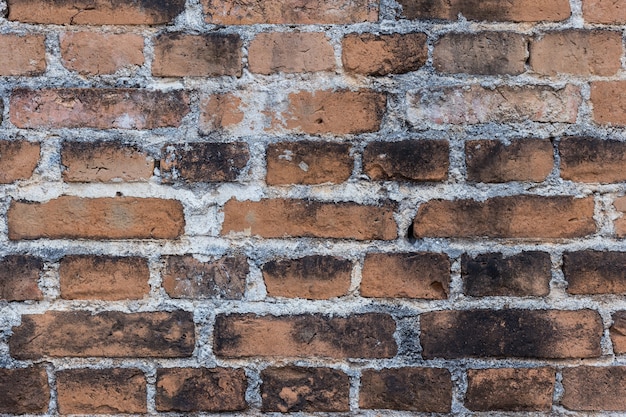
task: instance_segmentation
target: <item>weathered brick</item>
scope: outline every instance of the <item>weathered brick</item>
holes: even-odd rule
[[[62,196],[44,203],[16,201],[12,202],[7,214],[9,233],[9,238],[13,240],[46,238],[51,239],[134,239],[175,239],[183,234],[185,223],[182,204],[175,200],[165,200],[153,198],[140,198],[126,197],[89,199],[71,196]]]
[[[342,40],[342,62],[346,71],[367,75],[401,74],[418,70],[427,62],[428,52],[426,42],[428,37],[423,33],[392,34],[386,35],[377,35],[368,33],[349,34]]]
[[[618,355],[626,353],[626,311],[617,311],[612,315],[613,323],[610,329],[610,336],[613,344],[613,348],[614,352]]]
[[[46,69],[45,48],[45,35],[32,35],[2,34],[0,37],[0,76],[31,76],[43,74]]]
[[[242,104],[242,100],[230,92],[225,94],[220,94],[212,95],[202,100],[200,107],[199,128],[201,133],[206,134],[215,131],[220,131],[229,127],[235,126],[244,120],[244,113],[241,108]]]
[[[626,411],[626,387],[623,382],[626,378],[626,367],[616,366],[601,366],[597,367],[585,366],[579,366],[562,369],[564,393],[560,403],[567,409],[581,411]]]
[[[8,0],[8,7],[9,11],[8,20],[32,23],[71,25],[152,25],[168,23],[184,10],[185,0],[169,0],[165,1],[139,0],[131,2],[118,2],[111,0],[80,0],[64,1],[42,0]]]
[[[366,146],[363,155],[364,172],[373,180],[418,181],[443,181],[448,178],[449,158],[449,145],[447,141],[441,140],[405,140],[397,142],[372,142]]]
[[[493,310],[440,311],[421,314],[421,342],[423,349],[423,357],[429,359],[436,358],[491,357],[500,358],[509,357],[555,359],[600,357],[601,353],[600,343],[603,332],[603,325],[599,313],[591,310],[581,310],[573,311],[505,309]]]
[[[38,164],[40,156],[40,144],[23,140],[10,141],[6,140],[0,140],[0,184],[8,184],[21,179],[27,179],[31,177]],[[0,104],[0,110],[3,108]]]
[[[38,300],[43,299],[43,295],[38,286],[39,277],[40,273],[43,269],[43,261],[36,257],[25,255],[10,255],[0,259],[0,300],[13,301]]]
[[[464,406],[473,411],[551,411],[555,379],[555,369],[543,367],[541,368],[522,368],[472,369],[468,370],[468,386]]]
[[[161,127],[178,127],[182,119],[189,111],[189,100],[186,93],[179,91],[164,92],[135,89],[81,88],[43,89],[38,90],[18,89],[13,91],[10,100],[11,106],[10,115],[11,123],[20,128],[86,128],[109,129],[113,128],[126,129],[153,129]]]
[[[403,15],[410,19],[433,19],[456,20],[460,13],[468,20],[489,21],[533,22],[544,21],[561,21],[567,19],[571,13],[569,0],[555,0],[547,2],[540,0],[516,0],[512,1],[502,0],[476,1],[460,0],[398,0],[403,8]]]
[[[248,52],[249,70],[254,73],[269,74],[282,72],[287,73],[295,73],[325,71],[332,71],[335,67],[334,51],[325,33],[319,32],[293,33],[285,32],[275,32],[271,33],[260,33],[251,41]]]
[[[140,299],[149,294],[150,288],[148,282],[150,275],[147,259],[135,257],[123,257],[80,255],[71,255],[61,259],[59,268],[61,297],[65,299],[91,299],[110,300]]]
[[[571,74],[584,76],[595,75],[604,76],[615,75],[621,66],[622,48],[622,32],[610,31],[566,30],[564,31],[553,31],[545,33],[538,39],[533,40],[530,45],[530,65],[535,72],[544,75]]]
[[[433,55],[433,65],[437,71],[448,73],[462,73],[488,75],[518,75],[526,71],[525,66],[527,55],[527,41],[525,35],[509,32],[480,32],[478,33],[451,33],[445,34],[435,43]]]
[[[165,256],[165,270],[163,276],[163,287],[170,297],[177,298],[208,299],[208,298],[241,299],[244,295],[249,268],[246,256],[223,257],[211,262],[200,262],[190,255],[184,256]]]
[[[63,173],[63,179],[67,182],[124,182],[145,181],[151,178],[153,174],[155,160],[145,152],[135,147],[116,142],[107,142],[91,141],[89,142],[64,142],[61,151],[61,162],[64,168]]]
[[[346,412],[350,410],[349,400],[350,382],[348,377],[343,371],[327,368],[309,368],[291,366],[283,368],[277,368],[273,367],[264,369],[261,373],[262,382],[261,387],[262,405],[261,410],[267,412]]]
[[[582,0],[583,19],[588,23],[611,24],[621,24],[626,23],[626,4],[620,1],[610,0]]]
[[[347,295],[351,282],[352,262],[348,260],[329,256],[314,255],[295,259],[281,259],[270,261],[263,265],[262,271],[268,295],[274,297],[284,297],[314,299],[327,299]]]
[[[567,292],[571,294],[626,294],[626,252],[612,252],[580,251],[578,252],[568,252],[563,254],[563,271],[565,278],[568,282]]]
[[[559,89],[546,86],[498,86],[492,89],[474,85],[469,87],[447,87],[424,90],[408,94],[409,107],[408,112],[408,120],[413,124],[428,122],[439,124],[449,123],[454,124],[476,124],[493,122],[500,123],[516,123],[524,121],[529,121],[547,123],[576,123],[578,109],[582,101],[579,87],[568,85]]]
[[[615,233],[617,237],[626,237],[626,196],[624,197],[620,197],[616,198],[614,202],[614,206],[617,211],[622,213],[622,216],[614,220]]]
[[[215,324],[213,345],[215,354],[219,357],[235,358],[252,357],[288,357],[305,358],[318,357],[338,359],[355,358],[389,358],[395,356],[397,348],[393,335],[396,327],[393,318],[387,314],[370,313],[341,317],[332,317],[318,314],[285,316],[258,316],[254,314],[246,314],[218,315]]]
[[[350,153],[350,144],[346,143],[300,141],[298,142],[284,142],[269,144],[266,152],[267,166],[267,174],[266,181],[268,185],[306,184],[339,183],[345,182],[350,177],[354,164],[354,160]]]
[[[482,202],[474,200],[432,200],[422,204],[419,208],[413,223],[413,233],[416,238],[427,237],[481,237],[504,238],[570,238],[588,236],[596,231],[596,225],[593,218],[594,210],[594,202],[592,198],[577,199],[565,196],[549,197],[530,195],[519,195],[507,197],[495,197]]]
[[[189,183],[200,182],[216,182],[235,181],[247,166],[250,156],[248,145],[243,142],[232,142],[230,143],[193,143],[181,145],[165,145],[162,150],[162,158],[160,164],[161,173],[163,182],[170,183],[182,180]]]
[[[609,124],[617,126],[626,126],[626,81],[597,81],[591,83],[591,97],[593,119],[596,123],[603,124]]]
[[[213,76],[242,76],[242,42],[238,34],[218,34],[214,33],[199,35],[190,35],[182,33],[167,33],[160,34],[154,41],[154,59],[152,65],[152,72],[153,76],[171,77],[196,76],[200,77]]]
[[[360,290],[361,295],[365,297],[397,297],[427,299],[446,299],[449,293],[450,279],[450,261],[447,255],[443,254],[422,252],[414,253],[371,253],[366,255],[362,272],[362,280]]]
[[[156,410],[162,412],[217,412],[240,411],[247,408],[245,397],[247,385],[247,379],[242,369],[222,368],[170,368],[157,370]]]
[[[604,183],[621,182],[626,180],[626,143],[620,141],[587,137],[567,137],[562,139],[559,145],[559,151],[561,159],[561,175],[563,179],[581,182]]]
[[[364,22],[375,22],[378,18],[378,3],[371,0],[333,0],[309,2],[298,0],[248,0],[244,1],[230,0],[202,0],[206,22],[215,24],[232,25],[245,25],[261,23],[276,24],[346,24]]]
[[[359,403],[360,408],[371,409],[391,409],[395,410],[446,413],[451,411],[452,393],[452,385],[450,372],[446,369],[432,368],[393,368],[395,369],[364,370],[361,377],[361,383]]]
[[[552,170],[554,165],[554,158],[551,140],[531,139],[518,139],[511,141],[509,145],[497,140],[472,140],[465,143],[467,174],[468,180],[477,182],[494,183],[499,183],[511,181],[526,181],[541,182],[545,180]]]
[[[189,357],[193,353],[195,342],[195,333],[192,313],[182,311],[162,312],[126,313],[111,311],[94,314],[87,311],[49,311],[43,314],[23,315],[21,324],[13,329],[13,333],[9,340],[9,347],[12,356],[18,359],[38,359],[46,357],[152,357],[158,358]]]
[[[0,369],[0,405],[0,413],[13,414],[43,414],[47,412],[49,403],[50,395],[47,372],[43,367],[35,366],[35,367],[12,369]]]
[[[462,276],[465,294],[473,297],[490,296],[547,296],[550,290],[551,270],[550,254],[543,252],[529,251],[507,257],[503,257],[502,253],[493,253],[483,254],[473,257],[466,254],[462,255]]]
[[[146,399],[147,395],[146,380],[145,375],[139,369],[123,369],[76,369],[60,371],[56,373],[58,407],[61,414],[109,414],[132,413],[147,413]]]
[[[225,216],[222,228],[222,234],[226,235],[232,232],[238,232],[270,238],[297,237],[310,237],[367,240],[392,240],[397,238],[396,224],[393,218],[394,208],[390,205],[378,206],[365,206],[353,203],[328,203],[304,200],[280,199],[267,199],[256,202],[252,201],[239,201],[232,199],[225,204],[224,209]]]
[[[128,33],[117,34],[88,32],[67,32],[59,35],[62,63],[66,68],[84,75],[92,75],[113,74],[122,69],[133,69],[144,64],[143,50],[144,46],[144,40],[142,36]]]

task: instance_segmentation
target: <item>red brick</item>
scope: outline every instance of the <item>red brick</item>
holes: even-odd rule
[[[28,35],[4,34],[0,36],[0,76],[31,76],[40,75],[44,73],[46,69],[45,48],[45,35]]]
[[[325,368],[308,368],[291,366],[283,368],[277,368],[273,367],[264,369],[261,373],[261,394],[263,402],[261,409],[266,412],[346,412],[350,410],[349,400],[350,382],[348,376],[340,370]]]
[[[560,402],[566,409],[581,411],[626,411],[626,387],[623,382],[626,378],[626,367],[616,366],[600,366],[596,367],[586,366],[571,367],[562,370],[564,394]]]
[[[113,74],[122,69],[135,69],[144,63],[143,49],[145,44],[142,36],[128,33],[117,34],[86,32],[67,32],[60,35],[60,43],[62,62],[66,68],[84,75],[92,75]]]
[[[157,370],[157,378],[156,409],[160,412],[217,412],[240,411],[247,409],[245,397],[247,385],[247,379],[242,369],[222,368],[170,368]]]
[[[40,156],[40,144],[21,140],[14,141],[0,140],[0,184],[7,184],[12,183],[18,180],[30,178],[38,164]]]
[[[314,299],[327,299],[347,295],[351,282],[352,262],[344,259],[328,256],[315,255],[294,259],[282,259],[270,261],[263,265],[262,271],[268,295],[274,297],[284,297]]]
[[[27,23],[91,25],[151,25],[168,23],[184,10],[185,0],[170,0],[166,2],[157,2],[150,0],[140,0],[131,2],[115,3],[110,0],[74,0],[65,2],[34,0],[8,0],[8,6],[9,12],[8,19]]]
[[[242,76],[242,42],[238,34],[219,34],[189,35],[181,33],[169,33],[160,34],[154,41],[154,60],[152,64],[152,75],[162,77],[173,77],[194,76],[199,77],[228,75],[233,76]]]
[[[174,239],[183,234],[185,223],[182,205],[179,201],[150,198],[139,198],[127,197],[90,199],[70,196],[62,196],[56,199],[43,203],[13,201],[7,214],[9,231],[9,238],[13,240],[46,238],[51,239]]]
[[[610,329],[610,336],[612,341],[614,353],[618,355],[626,353],[626,311],[617,311],[612,315],[613,323]]]
[[[444,254],[421,252],[414,253],[371,253],[366,255],[362,272],[362,280],[360,290],[361,295],[365,297],[374,297],[391,298],[396,297],[426,299],[446,299],[449,293],[450,279],[450,262],[448,256]]]
[[[509,357],[555,359],[599,357],[602,353],[600,344],[603,332],[603,324],[599,314],[592,310],[563,311],[555,310],[537,310],[506,309],[496,310],[440,311],[421,314],[421,344],[423,348],[422,356],[427,359],[438,358],[451,359],[469,357],[483,357],[505,358]]]
[[[555,370],[551,368],[522,368],[472,369],[468,370],[468,385],[464,406],[473,411],[542,411],[549,412],[552,408],[552,402],[555,380]]]
[[[313,357],[338,359],[355,358],[390,358],[396,355],[397,347],[393,335],[396,327],[393,318],[387,314],[370,313],[343,317],[333,317],[316,314],[312,315],[277,316],[259,316],[252,314],[217,315],[215,324],[213,345],[215,354],[219,357],[234,358],[257,357],[288,357],[309,359]]]
[[[165,145],[162,150],[162,157],[160,164],[161,175],[164,183],[172,183],[181,180],[188,183],[203,182],[229,182],[236,181],[240,174],[244,172],[250,158],[250,154],[247,143],[241,142],[231,142],[229,143],[193,143],[181,145]]]
[[[509,32],[480,32],[478,33],[451,33],[445,34],[435,43],[433,55],[433,66],[438,71],[446,73],[462,73],[488,75],[518,75],[526,72],[527,41],[525,35]]]
[[[423,33],[392,34],[386,35],[377,35],[369,33],[349,34],[342,40],[342,62],[346,71],[367,75],[401,74],[417,70],[426,63],[428,56],[426,41],[428,37]]]
[[[396,368],[392,369],[371,370],[367,369],[362,372],[359,404],[360,408],[371,409],[390,409],[394,410],[444,413],[451,412],[452,392],[452,384],[450,372],[446,369],[430,368]]]
[[[146,378],[140,370],[134,369],[75,369],[56,372],[58,411],[63,414],[109,414],[132,413],[147,413],[147,397]]]
[[[202,0],[206,22],[215,24],[230,25],[244,25],[261,23],[276,24],[346,24],[364,22],[375,22],[378,18],[378,3],[371,0],[329,0],[322,2],[308,3],[301,0],[249,0],[244,3],[233,0]]]
[[[193,352],[195,344],[195,332],[192,314],[184,311],[131,313],[109,311],[95,314],[87,311],[49,311],[43,314],[23,315],[21,324],[13,329],[13,333],[9,340],[9,346],[12,357],[19,359],[38,359],[48,357],[94,357],[123,358],[143,357],[164,358],[189,357]]]
[[[41,259],[32,256],[24,255],[10,255],[0,259],[0,300],[12,301],[43,300],[43,295],[38,286],[39,276],[43,269],[43,263]]]
[[[205,134],[215,131],[220,131],[238,124],[244,120],[244,113],[242,109],[242,102],[240,98],[231,93],[225,94],[218,94],[210,96],[202,100],[200,104],[200,115],[198,124],[201,132]]]
[[[38,366],[33,367],[14,369],[0,369],[0,405],[0,413],[13,414],[43,414],[47,412],[50,398],[50,392],[48,382],[48,378],[45,368]]]
[[[150,275],[147,260],[143,258],[133,257],[120,257],[85,255],[64,256],[61,260],[59,269],[61,297],[65,299],[95,299],[113,301],[113,300],[140,299],[148,295],[150,288],[148,282]]]
[[[411,123],[418,124],[425,121],[437,124],[449,123],[454,124],[507,123],[516,123],[527,121],[546,123],[575,123],[582,100],[579,88],[571,84],[559,89],[546,86],[499,86],[492,89],[473,85],[469,87],[446,87],[435,89],[421,90],[416,93],[409,93],[409,103],[408,118]]]
[[[520,195],[507,197],[495,197],[481,202],[474,200],[431,200],[421,205],[413,223],[413,233],[416,238],[427,237],[472,237],[557,239],[588,236],[596,231],[596,225],[593,218],[594,210],[594,202],[592,198],[577,199],[565,196],[549,197],[530,195]]]
[[[626,23],[626,4],[620,1],[610,0],[582,0],[583,18],[588,23],[611,24],[622,24]]]
[[[269,144],[266,152],[267,164],[267,174],[266,181],[268,185],[306,184],[308,185],[328,183],[342,183],[349,179],[354,165],[354,160],[350,153],[350,144],[346,143],[316,142],[310,141],[301,141],[297,142],[284,142]]]
[[[249,68],[251,72],[265,74],[280,73],[295,73],[325,71],[332,71],[335,67],[334,51],[325,33],[317,32],[296,33],[282,32],[260,33],[251,41],[248,51]]]
[[[109,129],[115,128],[124,129],[153,129],[161,127],[178,127],[182,119],[189,111],[189,100],[185,92],[177,91],[166,92],[135,89],[121,89],[95,88],[75,89],[68,88],[64,89],[41,89],[37,90],[15,89],[10,99],[11,106],[10,117],[12,123],[19,128],[86,128]]]
[[[232,232],[237,232],[269,238],[300,237],[310,237],[367,240],[392,240],[397,238],[397,227],[393,217],[393,206],[365,206],[353,203],[327,203],[304,200],[278,199],[267,199],[256,202],[231,199],[224,206],[224,220],[222,228],[222,234],[227,235]]]
[[[626,126],[626,81],[597,81],[591,83],[591,101],[593,108],[592,113],[594,122],[605,125],[609,124],[617,126]]]
[[[562,139],[559,145],[559,151],[561,159],[561,178],[578,182],[605,183],[621,182],[626,180],[626,143],[620,141],[587,137],[567,137]]]
[[[626,215],[623,213],[626,213],[626,197],[619,197],[615,199],[614,204],[616,211],[622,214],[622,216],[614,220],[615,233],[617,237],[626,237]]]
[[[609,252],[581,251],[579,252],[567,252],[563,254],[563,271],[565,278],[568,282],[567,292],[571,294],[626,294],[626,252]]]
[[[64,168],[63,173],[63,179],[67,182],[123,182],[146,181],[152,177],[154,169],[155,160],[145,152],[135,147],[115,142],[105,142],[91,141],[89,142],[64,142],[61,151],[61,162]]]
[[[466,142],[465,147],[467,172],[468,180],[477,182],[494,183],[499,183],[511,181],[526,181],[541,182],[545,180],[552,170],[554,165],[553,147],[550,140],[532,139],[519,139],[511,141],[509,145],[497,140],[474,140]]]

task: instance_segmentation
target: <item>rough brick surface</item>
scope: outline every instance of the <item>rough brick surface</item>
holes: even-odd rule
[[[625,126],[626,124],[626,88],[626,81],[598,81],[591,83],[591,101],[593,108],[593,120],[600,124],[609,124],[617,126]]]
[[[626,197],[619,197],[615,199],[614,205],[615,209],[621,216],[614,221],[615,232],[618,237],[626,237]]]
[[[22,35],[4,34],[0,36],[0,76],[32,76],[41,74],[46,70],[45,47],[44,43],[45,37],[41,35]]]
[[[297,142],[281,142],[268,145],[266,154],[267,166],[267,174],[266,181],[268,185],[307,184],[340,183],[348,180],[353,170],[354,160],[350,153],[350,145],[346,143],[301,141]]]
[[[213,346],[217,356],[229,358],[262,357],[312,357],[342,359],[351,358],[390,358],[396,354],[397,348],[393,335],[396,326],[391,316],[384,314],[371,313],[344,317],[332,317],[320,315],[270,316],[260,316],[248,314],[218,315],[216,319]]]
[[[286,33],[276,32],[274,33],[260,33],[251,41],[248,52],[249,70],[254,73],[269,74],[281,72],[285,73],[295,73],[325,71],[332,71],[335,67],[334,51],[325,33]]]
[[[417,70],[425,64],[428,57],[428,53],[426,44],[427,36],[423,33],[415,33],[384,35],[376,35],[368,33],[361,34],[349,34],[342,40],[342,60],[345,71],[361,74],[371,75],[401,74]]]
[[[517,75],[525,72],[525,65],[527,57],[527,41],[525,35],[509,32],[480,32],[478,33],[450,33],[443,36],[436,42],[433,54],[433,65],[437,71],[448,73],[460,73],[494,75]]]
[[[563,383],[564,393],[561,403],[565,409],[585,411],[626,411],[626,392],[623,381],[626,376],[626,367],[617,366],[593,367],[587,365],[563,369]]]
[[[511,141],[508,145],[496,140],[473,140],[466,142],[465,147],[467,174],[468,180],[477,182],[494,183],[501,183],[511,181],[526,181],[543,182],[552,170],[554,165],[553,149],[550,140],[530,139],[519,139]]]
[[[483,254],[473,257],[466,254],[462,255],[462,275],[465,294],[473,297],[490,296],[547,296],[550,290],[551,268],[550,253],[532,251],[506,257],[499,253],[493,253]]]
[[[0,184],[8,184],[21,179],[27,179],[31,177],[39,162],[40,156],[40,144],[23,140],[12,141],[4,140],[0,140]]]
[[[220,131],[236,125],[242,121],[244,117],[244,112],[240,107],[242,103],[241,99],[232,94],[229,93],[225,94],[218,94],[209,96],[202,101],[200,107],[199,128],[202,133],[210,133],[213,131]]]
[[[240,411],[247,408],[245,397],[247,380],[243,369],[221,368],[169,368],[157,370],[157,377],[156,410],[162,412],[217,412]]]
[[[615,140],[586,137],[567,137],[562,139],[559,145],[559,151],[561,162],[561,175],[563,179],[579,182],[605,183],[620,182],[626,180],[626,172],[626,143]]]
[[[348,260],[329,256],[314,255],[296,259],[283,259],[273,260],[263,265],[262,270],[268,296],[314,299],[325,299],[347,295],[351,282],[352,262]]]
[[[90,199],[68,196],[62,196],[56,199],[43,203],[13,201],[8,212],[9,236],[11,240],[47,238],[51,239],[74,238],[97,239],[175,239],[183,233],[185,224],[182,205],[178,201],[149,198],[144,199],[127,197]]]
[[[261,386],[262,406],[262,411],[273,412],[345,412],[350,410],[349,402],[350,382],[348,376],[339,370],[326,368],[308,368],[291,366],[283,368],[266,368],[261,373],[261,378],[263,382]]]
[[[452,393],[452,385],[450,372],[446,369],[432,368],[395,368],[397,369],[364,370],[361,377],[361,394],[359,400],[360,407],[367,409],[390,409],[394,410],[447,413],[451,411]]]
[[[221,233],[226,235],[232,232],[261,236],[267,238],[298,237],[309,237],[366,240],[394,240],[397,236],[396,224],[393,218],[393,208],[388,205],[379,207],[359,205],[354,203],[327,203],[284,199],[274,200],[262,200],[258,202],[231,200],[226,203],[224,210],[224,221]]]
[[[75,369],[56,372],[57,398],[60,414],[92,414],[147,413],[146,398],[146,379],[143,373],[137,369]]]
[[[41,259],[32,256],[24,255],[10,255],[0,259],[0,300],[13,301],[38,300],[43,299],[43,295],[38,285],[39,278],[43,268],[43,263]]]
[[[568,252],[563,254],[563,271],[565,278],[568,282],[567,292],[571,294],[622,294],[626,293],[626,252],[612,252],[580,251],[578,252]]]
[[[165,145],[162,151],[162,158],[160,164],[161,173],[163,181],[168,183],[180,180],[190,183],[199,182],[218,182],[235,181],[244,170],[249,161],[250,155],[247,144],[239,142],[232,143],[194,143],[182,145]]]
[[[615,312],[612,317],[613,323],[610,328],[610,332],[611,340],[613,344],[613,350],[617,355],[626,353],[626,311],[621,310]]]
[[[61,259],[59,269],[61,297],[65,299],[89,299],[112,300],[141,299],[149,293],[150,289],[148,282],[150,275],[147,259],[135,257],[117,257],[105,256],[71,255]]]
[[[551,411],[555,379],[555,370],[550,368],[522,368],[472,369],[468,370],[468,388],[466,394],[465,406],[472,411],[546,411]]]
[[[193,353],[195,341],[193,318],[191,314],[183,311],[136,313],[126,313],[111,311],[94,314],[84,311],[49,311],[44,314],[23,315],[21,324],[13,329],[13,334],[9,340],[10,354],[17,359],[37,359],[47,357],[154,357],[158,358],[179,357],[188,357]]]
[[[583,0],[582,2],[583,16],[584,20],[589,23],[612,24],[622,24],[626,23],[626,4],[618,1],[608,0]]]
[[[30,368],[8,369],[0,369],[0,392],[3,394],[0,397],[0,413],[13,414],[42,414],[47,412],[50,398],[50,394],[46,370],[42,367],[28,367]]]

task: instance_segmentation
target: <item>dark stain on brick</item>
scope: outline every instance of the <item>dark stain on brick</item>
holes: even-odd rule
[[[323,280],[332,280],[335,275],[350,273],[352,269],[352,262],[348,260],[335,257],[318,255],[313,255],[295,259],[279,259],[270,261],[263,265],[262,270],[263,272],[271,275],[277,279],[284,279],[288,276],[294,276],[303,282]]]
[[[567,291],[571,294],[622,294],[626,292],[626,252],[578,251],[580,252],[568,252],[563,255],[563,272],[568,283]]]
[[[50,395],[47,374],[44,368],[40,367],[29,367],[31,368],[9,369],[0,369],[0,413],[13,414],[44,414],[48,409]]]
[[[198,182],[213,182],[236,181],[237,177],[242,173],[250,158],[248,144],[241,142],[233,143],[195,143],[183,145],[165,145],[162,151],[161,170],[163,183],[170,183],[181,181],[189,183]]]
[[[39,275],[43,268],[43,262],[41,259],[27,255],[10,255],[0,259],[0,300],[14,301],[37,300],[43,299],[43,295],[38,286]]]

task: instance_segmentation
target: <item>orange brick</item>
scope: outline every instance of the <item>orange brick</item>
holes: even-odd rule
[[[577,252],[567,252],[563,254],[563,273],[568,283],[567,290],[568,294],[626,294],[626,252],[586,251],[581,251]]]
[[[242,103],[241,99],[231,93],[208,96],[210,97],[203,99],[200,105],[200,115],[198,124],[201,132],[206,134],[215,131],[219,131],[238,124],[244,120],[244,111],[241,109]]]
[[[295,73],[325,71],[330,71],[334,69],[335,65],[334,51],[328,39],[324,33],[309,32],[303,33],[275,32],[273,33],[260,33],[251,41],[248,52],[249,70],[254,73],[269,74],[282,72],[287,73]]]
[[[586,366],[569,367],[562,370],[564,394],[560,403],[567,409],[581,411],[626,411],[626,390],[623,382],[626,377],[626,367],[618,366],[600,366],[596,367]]]
[[[626,197],[620,197],[615,199],[614,206],[618,213],[622,214],[622,216],[614,220],[615,234],[616,232],[617,237],[626,237]]]
[[[46,37],[42,35],[22,35],[4,34],[0,36],[0,76],[31,76],[43,74],[46,69],[45,48],[44,42]]]
[[[626,23],[626,4],[620,1],[610,0],[582,0],[583,17],[585,21],[589,23],[610,24],[622,24]]]
[[[626,126],[626,81],[599,81],[591,83],[591,102],[593,106],[593,120],[597,123],[604,125],[609,124],[617,126]]]
[[[617,355],[623,355],[626,351],[626,311],[622,310],[613,313],[612,317],[613,323],[609,330],[614,352]]]
[[[559,145],[559,152],[561,159],[561,178],[578,182],[605,183],[621,182],[626,180],[626,143],[620,141],[587,137],[567,137],[562,139]]]
[[[31,177],[39,162],[40,156],[40,144],[21,140],[14,141],[0,140],[0,184],[8,184],[21,179],[27,179]]]
[[[26,255],[10,255],[0,259],[0,300],[12,301],[43,300],[43,295],[38,286],[39,276],[43,269],[43,261],[38,258]]]

